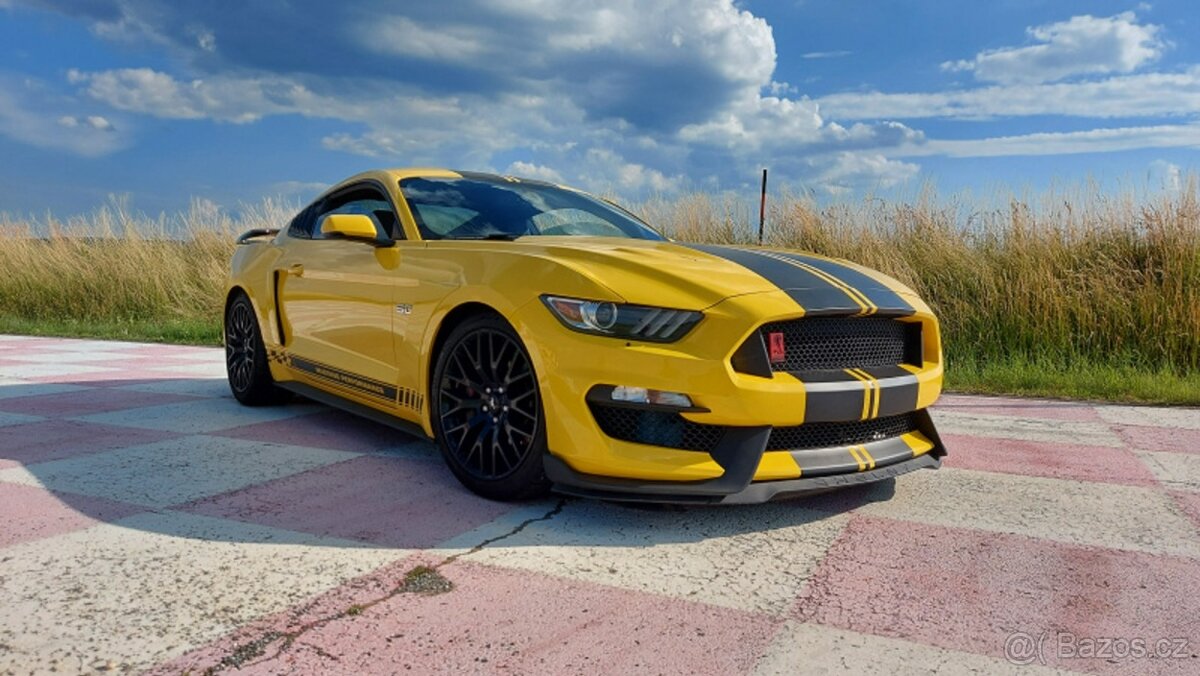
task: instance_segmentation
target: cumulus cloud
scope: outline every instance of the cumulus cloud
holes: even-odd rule
[[[1139,67],[1159,59],[1168,45],[1161,37],[1162,26],[1139,23],[1134,12],[1125,12],[1111,17],[1075,16],[1065,21],[1027,28],[1027,34],[1036,44],[988,50],[979,53],[972,59],[942,63],[943,70],[971,72],[978,80],[1005,84],[1051,82],[1073,76],[1132,72]]]
[[[680,191],[686,179],[681,175],[668,176],[662,172],[639,163],[629,161],[615,152],[598,147],[587,151],[584,173],[585,180],[594,190],[620,192],[624,194],[637,193],[672,193]]]
[[[172,119],[207,119],[242,125],[275,115],[297,115],[342,121],[347,126],[318,140],[322,148],[377,158],[383,163],[490,167],[496,154],[524,156],[527,166],[594,189],[675,190],[699,160],[728,182],[741,180],[763,162],[799,179],[813,178],[825,166],[795,159],[860,152],[920,141],[920,133],[895,122],[841,125],[824,118],[817,105],[786,83],[774,81],[775,43],[767,23],[729,0],[669,0],[649,6],[629,0],[597,5],[589,0],[474,0],[447,6],[418,3],[401,6],[372,0],[346,5],[304,0],[238,4],[214,13],[200,5],[153,0],[91,0],[87,7],[59,0],[38,0],[38,4],[85,20],[100,37],[164,48],[183,66],[177,72],[140,68],[68,73],[70,83],[87,96],[120,111]],[[257,24],[276,27],[267,33],[244,29]],[[296,40],[319,29],[322,39]]]
[[[813,183],[819,189],[827,193],[836,195],[858,190],[868,190],[895,187],[912,179],[919,174],[919,165],[888,158],[881,154],[877,154],[842,152],[837,154],[832,160],[823,166]]]

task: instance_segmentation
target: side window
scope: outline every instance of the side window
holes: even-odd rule
[[[324,217],[331,214],[359,214],[368,216],[374,221],[378,237],[385,238],[403,239],[403,231],[389,201],[379,190],[373,187],[363,186],[336,195],[325,200],[310,225],[310,236],[314,239],[321,239],[320,225]]]
[[[292,237],[307,239],[311,237],[312,220],[312,216],[316,209],[317,205],[313,204],[308,206],[292,219],[287,228],[287,234]]]

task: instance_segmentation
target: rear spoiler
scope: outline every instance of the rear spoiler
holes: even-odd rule
[[[281,230],[277,228],[257,228],[246,231],[237,238],[236,243],[239,245],[250,243],[251,240],[261,237],[274,236]]]

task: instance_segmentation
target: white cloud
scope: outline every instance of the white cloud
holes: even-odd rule
[[[436,26],[424,25],[402,16],[384,16],[365,19],[362,23],[350,26],[348,30],[351,39],[359,39],[366,34],[374,37],[365,46],[378,52],[413,56],[432,60],[455,61],[471,61],[479,58],[486,52],[488,42],[486,32],[470,26]]]
[[[966,119],[999,116],[1059,115],[1096,118],[1113,118],[1147,116],[1180,116],[1200,114],[1200,66],[1193,66],[1182,72],[1170,73],[1144,73],[1084,82],[997,86],[955,91],[891,93],[875,92],[848,92],[821,97],[817,102],[825,113],[837,119],[906,119],[944,117]]]
[[[823,166],[813,183],[820,189],[831,194],[842,194],[857,190],[868,190],[895,187],[912,179],[918,175],[920,168],[916,164],[890,159],[880,154],[843,152],[837,154],[830,163]]]
[[[1200,124],[1182,124],[1109,128],[1070,132],[1050,132],[1021,135],[960,140],[931,140],[921,145],[899,147],[886,152],[892,156],[909,156],[941,155],[957,157],[1035,156],[1120,151],[1143,148],[1200,147]]]
[[[113,131],[114,127],[105,117],[97,115],[78,117],[70,115],[65,115],[58,118],[57,122],[61,126],[70,129],[74,129],[85,126],[102,131]]]
[[[84,86],[90,96],[121,110],[177,119],[196,119],[209,118],[226,122],[243,123],[255,121],[265,115],[289,112],[307,92],[300,86],[282,79],[270,78],[237,79],[233,78],[194,79],[190,81],[178,81],[170,75],[147,68],[136,68],[87,73],[72,69],[68,74],[68,81]]]
[[[949,71],[969,71],[979,80],[1005,84],[1050,82],[1077,75],[1129,73],[1141,66],[1159,59],[1168,45],[1161,37],[1162,26],[1138,23],[1134,12],[1126,12],[1110,17],[1076,16],[1064,21],[1028,28],[1027,33],[1037,44],[1018,47],[1007,47],[980,52],[973,59],[942,63],[942,68]]]
[[[834,51],[821,51],[809,52],[801,54],[801,58],[806,59],[821,59],[838,58],[850,55],[854,52],[843,50],[836,50]]]
[[[114,128],[111,122],[108,121],[105,117],[97,115],[86,116],[85,122],[92,128],[104,131],[112,131]]]
[[[586,187],[596,192],[618,191],[625,194],[666,193],[678,192],[682,187],[685,180],[682,175],[668,176],[660,171],[635,162],[630,162],[616,153],[605,149],[593,148],[586,153],[586,163],[581,177]]]
[[[542,180],[554,183],[563,183],[563,178],[559,172],[549,167],[522,161],[516,161],[511,163],[503,173],[507,175]]]

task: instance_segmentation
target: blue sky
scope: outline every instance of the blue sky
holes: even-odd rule
[[[471,0],[438,3],[288,0],[236,3],[159,0],[0,0],[0,212],[72,214],[100,205],[110,193],[129,194],[133,207],[150,212],[182,210],[195,197],[233,209],[271,194],[300,201],[356,171],[383,166],[434,165],[554,179],[631,199],[699,190],[753,195],[759,169],[770,167],[773,182],[824,200],[857,199],[866,194],[913,195],[928,181],[944,193],[965,190],[987,194],[1002,186],[1037,190],[1093,178],[1106,187],[1173,188],[1198,165],[1200,126],[1200,6],[1189,0],[1150,3],[999,0],[992,2],[868,2],[864,0],[693,1]]]

